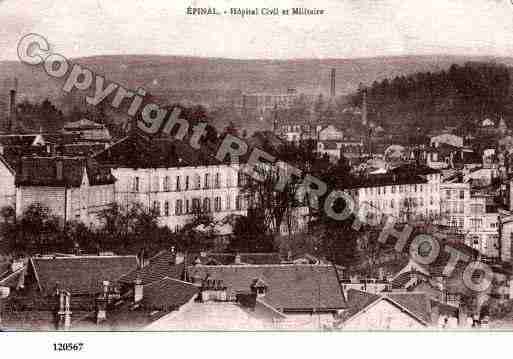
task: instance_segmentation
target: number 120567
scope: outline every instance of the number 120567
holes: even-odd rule
[[[53,345],[54,351],[72,351],[77,352],[82,351],[84,347],[84,343],[54,343]]]

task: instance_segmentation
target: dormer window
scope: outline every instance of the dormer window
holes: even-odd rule
[[[260,278],[256,278],[251,287],[253,294],[254,292],[257,296],[258,297],[262,297],[266,295],[267,293],[268,287],[266,283]]]

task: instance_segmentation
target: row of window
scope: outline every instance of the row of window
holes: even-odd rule
[[[216,173],[212,177],[210,173],[205,173],[202,177],[198,174],[191,176],[187,175],[183,176],[178,175],[173,178],[170,176],[166,176],[162,178],[158,176],[153,176],[151,184],[151,191],[156,192],[161,191],[180,191],[195,190],[217,188],[221,188],[221,177],[220,173]],[[132,178],[131,187],[131,191],[136,192],[141,191],[141,181],[140,177],[136,176]],[[237,185],[244,185],[244,176],[237,174]],[[231,177],[227,175],[226,180],[226,187],[232,187],[233,185]]]
[[[173,213],[178,216],[182,215],[202,213],[220,212],[224,210],[228,211],[232,210],[231,196],[227,196],[225,199],[225,204],[223,209],[221,197],[218,196],[213,198],[213,202],[210,198],[195,198],[183,200],[179,199],[175,201],[174,212],[172,210],[170,201],[153,201],[153,208],[156,212],[158,216],[163,216],[168,217]],[[235,211],[244,210],[247,206],[245,198],[242,196],[236,196],[235,201]]]
[[[435,186],[431,186],[426,184],[408,184],[406,185],[397,185],[378,187],[364,188],[365,195],[386,195],[388,192],[393,194],[397,193],[420,192],[435,192]]]
[[[464,199],[465,197],[465,191],[463,190],[454,190],[448,189],[446,190],[445,191],[445,198],[448,199]]]
[[[426,204],[423,197],[418,198],[407,198],[400,200],[391,199],[390,201],[378,200],[374,201],[374,200],[369,201],[370,206],[375,208],[384,209],[388,206],[390,208],[412,207],[422,207],[429,202],[429,205],[435,205],[435,201],[433,197],[428,198],[430,202],[426,201]]]

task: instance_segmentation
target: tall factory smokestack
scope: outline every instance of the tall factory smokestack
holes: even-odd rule
[[[362,122],[363,126],[367,126],[368,121],[367,116],[367,90],[365,87],[362,92],[363,97],[362,102]]]
[[[336,94],[336,69],[334,68],[331,69],[330,80],[331,84],[330,89],[330,97],[334,98]]]
[[[9,92],[9,112],[8,127],[8,131],[13,131],[16,125],[17,119],[17,114],[16,97],[17,93],[18,81],[16,77],[14,81],[14,86]]]

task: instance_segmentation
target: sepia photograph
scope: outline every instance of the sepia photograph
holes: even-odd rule
[[[48,352],[82,352],[87,348],[87,335],[101,333],[162,333],[175,340],[186,333],[192,341],[208,333],[254,333],[244,336],[246,345],[262,333],[288,333],[299,342],[304,333],[331,333],[335,340],[350,341],[349,333],[392,332],[465,333],[513,332],[513,2],[509,0],[279,0],[160,1],[156,0],[0,0],[0,339],[37,333],[48,335],[81,335],[82,340],[49,340]]]

